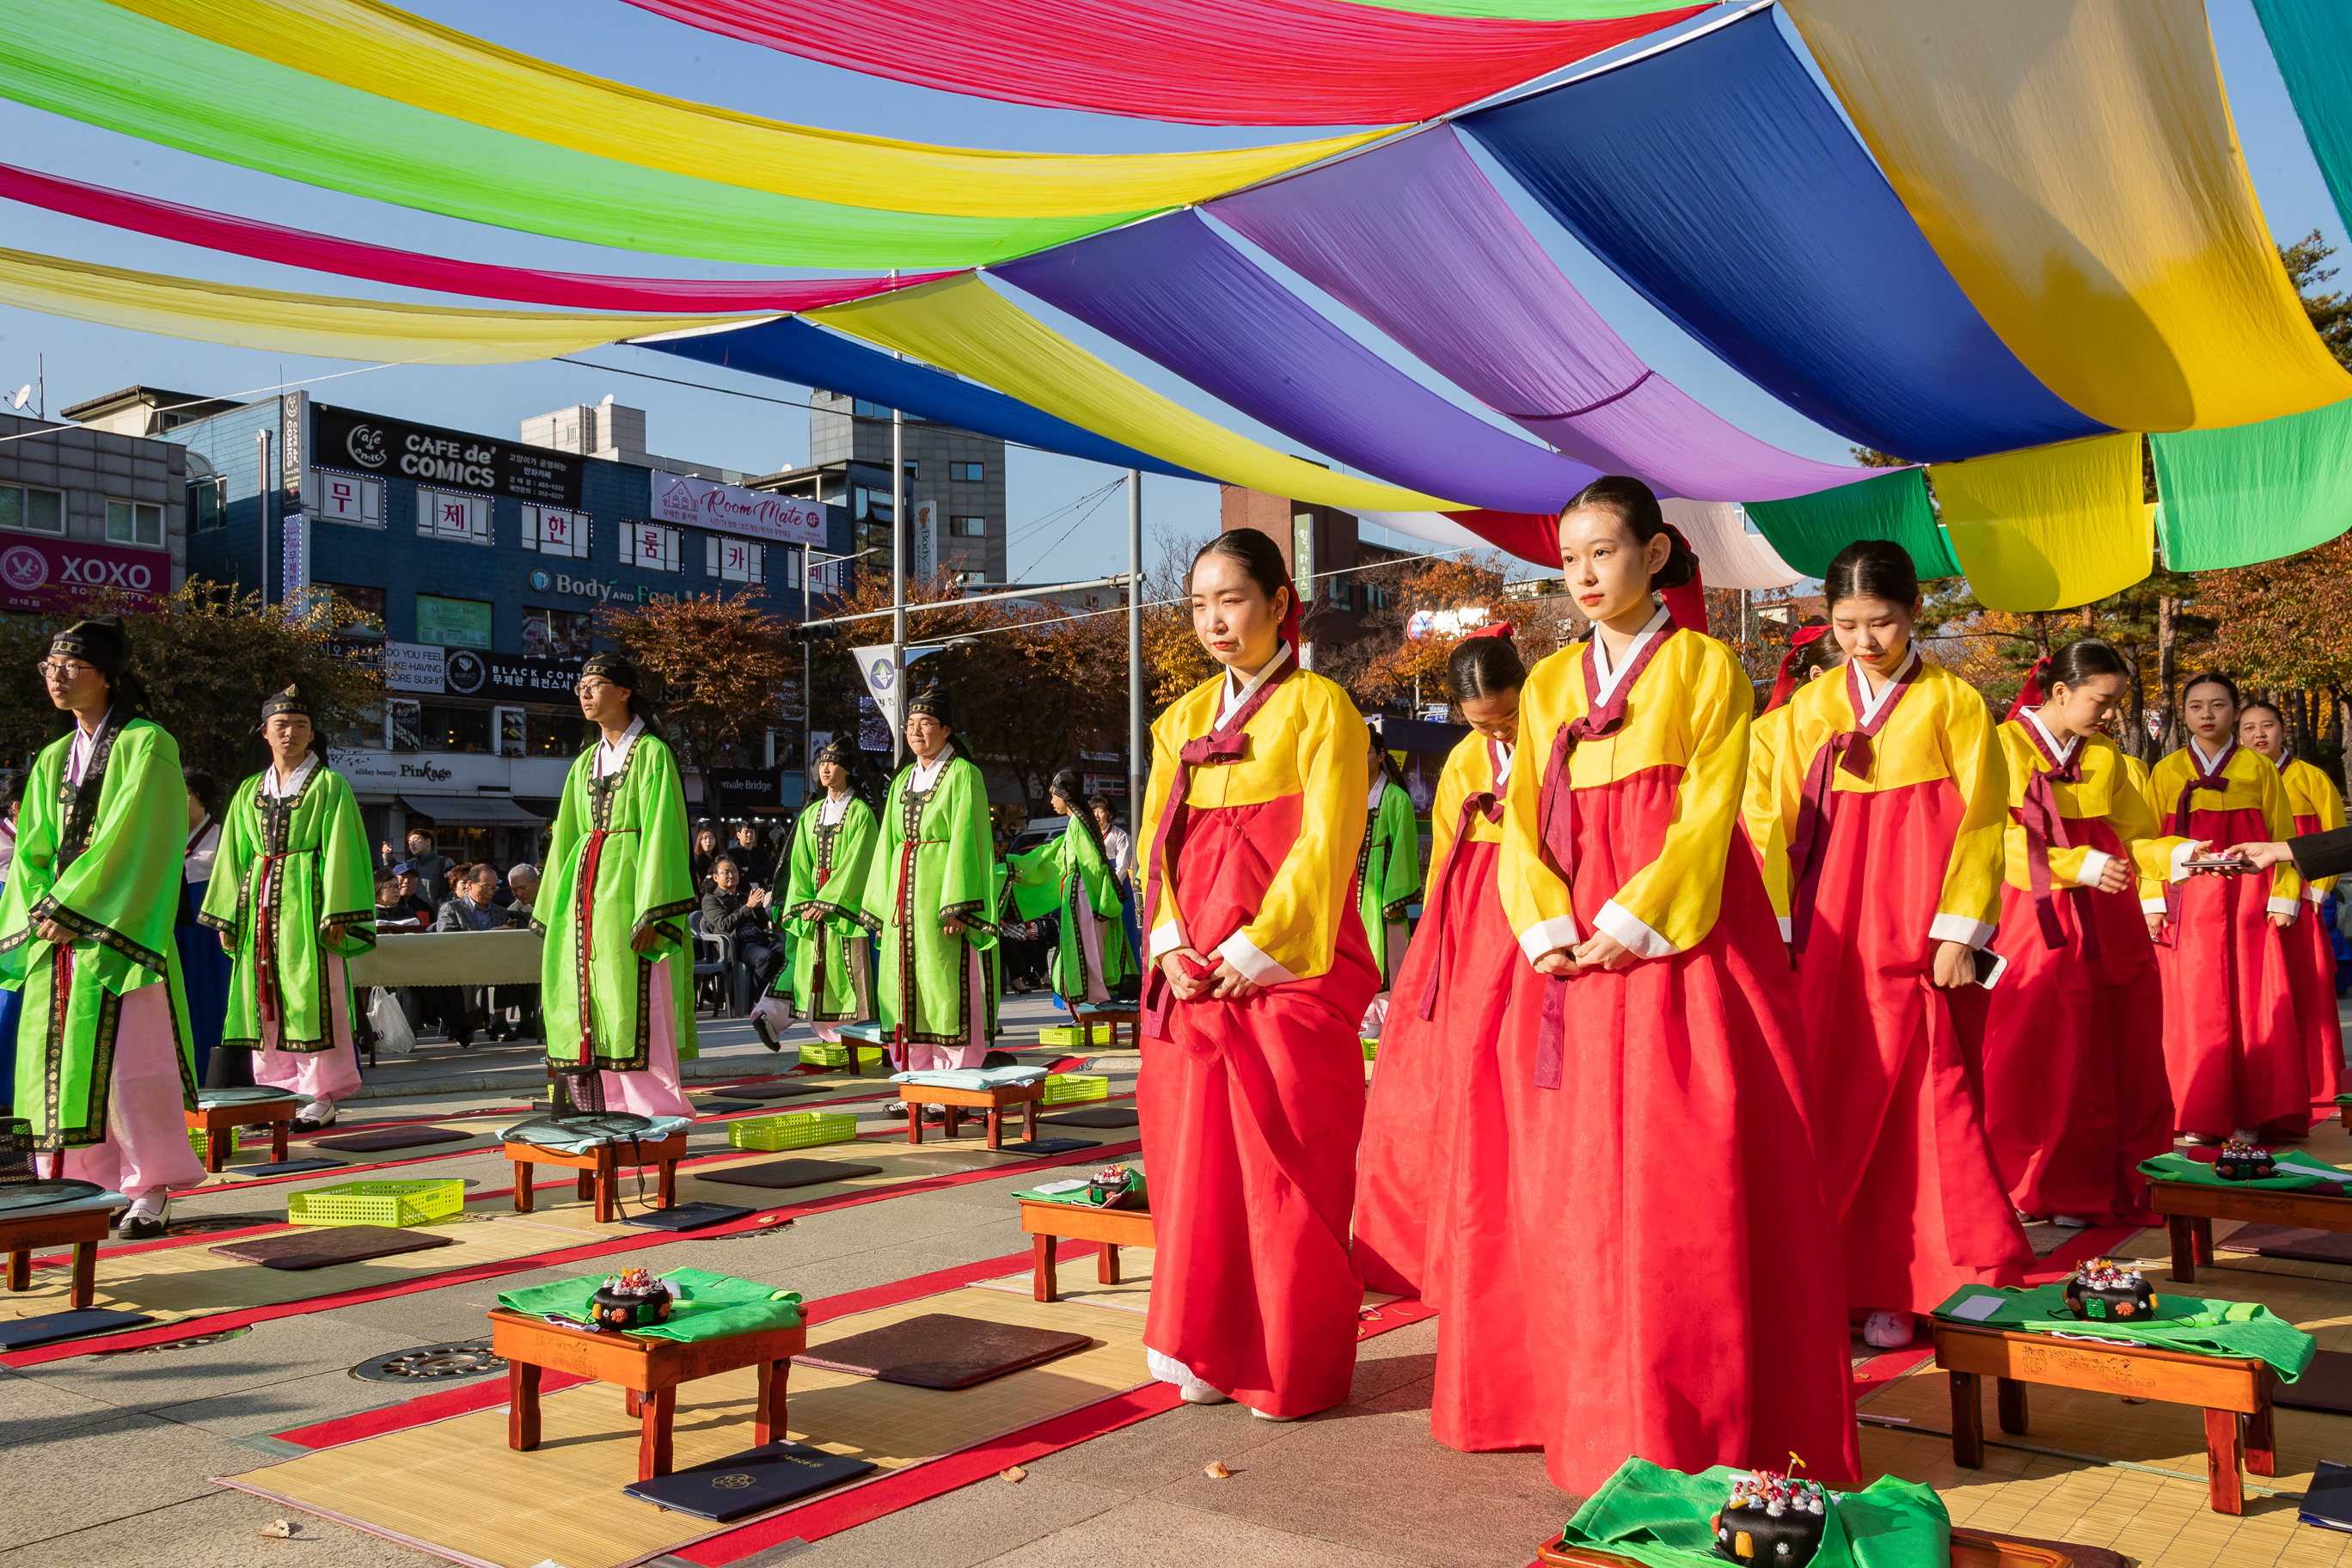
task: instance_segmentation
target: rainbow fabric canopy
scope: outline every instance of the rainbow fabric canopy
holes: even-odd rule
[[[408,363],[499,363],[619,342],[856,395],[1061,453],[1344,507],[1433,539],[1480,538],[1544,561],[1559,504],[1600,472],[1633,473],[1671,500],[1718,584],[1780,587],[1859,537],[1897,539],[1929,574],[1967,574],[1981,603],[2018,610],[2062,609],[2138,581],[2158,545],[2174,566],[2231,565],[2308,547],[2352,521],[2346,440],[2352,382],[2314,332],[2276,258],[2235,140],[2200,0],[1783,1],[1788,14],[1607,0],[626,0],[670,21],[877,76],[1010,101],[1216,125],[1370,126],[1288,143],[1117,155],[963,149],[824,130],[670,98],[525,55],[371,0],[19,0],[0,37],[0,94],[43,110],[304,184],[495,227],[677,258],[862,275],[706,279],[560,272],[400,249],[0,165],[0,198],[214,250],[515,308],[389,303],[215,285],[17,252],[0,253],[0,300],[103,322],[249,346]],[[1725,364],[1806,418],[1903,465],[1889,472],[1801,458],[1744,433],[1633,352],[1518,215],[1521,196]],[[2352,47],[2319,0],[2255,0],[2331,191],[2352,209]],[[1021,307],[1006,290],[1038,300],[1314,455],[1283,453],[1151,390]],[[2144,439],[2165,501],[2153,524],[2138,487]]]

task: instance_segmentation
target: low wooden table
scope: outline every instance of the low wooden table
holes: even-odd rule
[[[110,1234],[112,1210],[96,1206],[60,1213],[38,1210],[0,1217],[0,1250],[7,1253],[7,1289],[14,1293],[31,1289],[31,1249],[69,1244],[74,1249],[70,1297],[71,1310],[87,1310],[93,1304],[95,1268],[99,1247]]]
[[[1118,1049],[1118,1028],[1123,1024],[1128,1027],[1130,1047],[1140,1049],[1139,1027],[1140,1013],[1139,1005],[1134,1002],[1114,1001],[1106,1003],[1079,1003],[1072,1005],[1071,1011],[1074,1020],[1083,1026],[1108,1024],[1111,1026],[1110,1048]]]
[[[1053,1302],[1059,1299],[1055,1269],[1057,1241],[1064,1237],[1098,1242],[1097,1274],[1098,1284],[1120,1284],[1119,1247],[1154,1247],[1153,1218],[1148,1210],[1104,1209],[1025,1199],[1020,1201],[1023,1231],[1033,1236],[1033,1297],[1038,1302]]]
[[[2213,1264],[2212,1220],[2216,1219],[2254,1222],[2352,1234],[2352,1197],[2326,1195],[2308,1191],[2225,1188],[2191,1183],[2152,1180],[2150,1206],[2167,1218],[2170,1242],[2172,1279],[2193,1284],[2197,1264]]]
[[[968,1110],[985,1112],[987,1148],[1001,1149],[1003,1112],[1016,1106],[1024,1109],[1025,1139],[1035,1140],[1037,1108],[1045,1094],[1044,1079],[1028,1084],[995,1086],[976,1089],[908,1083],[898,1084],[901,1104],[907,1109],[908,1142],[919,1144],[922,1138],[922,1106],[938,1105],[945,1109],[947,1137],[958,1136],[961,1114]]]
[[[1964,1468],[1979,1468],[1984,1461],[1980,1374],[1995,1377],[2000,1428],[2013,1435],[2027,1431],[2027,1384],[2033,1383],[2203,1407],[2211,1509],[2228,1515],[2244,1512],[2242,1470],[2264,1477],[2275,1475],[2273,1427],[2273,1369],[2258,1358],[2206,1356],[2135,1344],[2083,1342],[2038,1332],[1974,1327],[1931,1319],[1936,1363],[1950,1375],[1954,1463]]]
[[[539,1399],[542,1371],[549,1369],[616,1384],[625,1389],[625,1412],[641,1421],[637,1479],[646,1480],[672,1472],[676,1387],[682,1383],[750,1366],[757,1368],[758,1392],[752,1447],[766,1445],[785,1431],[786,1385],[791,1357],[806,1350],[806,1327],[764,1331],[693,1342],[679,1342],[561,1324],[501,1307],[489,1310],[493,1352],[508,1361],[510,1399],[509,1445],[513,1449],[529,1452],[541,1440]]]
[[[835,1026],[836,1032],[850,1047],[849,1070],[859,1076],[866,1076],[857,1054],[864,1049],[880,1053],[887,1068],[888,1048],[892,1043],[890,1034],[877,1024],[842,1024]]]
[[[206,1133],[205,1165],[208,1173],[220,1173],[231,1151],[232,1129],[243,1126],[268,1125],[272,1161],[284,1163],[289,1158],[289,1123],[295,1119],[303,1101],[291,1093],[280,1100],[235,1102],[184,1111],[185,1124],[189,1130]]]
[[[682,1129],[664,1140],[609,1143],[575,1154],[530,1143],[508,1142],[502,1146],[514,1169],[513,1212],[523,1214],[533,1212],[532,1167],[540,1163],[579,1170],[577,1194],[583,1202],[593,1197],[597,1223],[614,1223],[617,1218],[617,1181],[623,1150],[628,1150],[635,1164],[653,1163],[658,1165],[657,1208],[666,1209],[675,1205],[677,1163],[686,1154],[686,1133]]]

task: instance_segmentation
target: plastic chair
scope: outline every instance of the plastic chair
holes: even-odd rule
[[[693,969],[698,1012],[701,1005],[707,984],[711,999],[713,1019],[729,1016],[731,975],[735,961],[732,939],[705,932],[699,910],[690,912],[688,923],[695,955]],[[706,951],[715,952],[715,957],[705,958]]]

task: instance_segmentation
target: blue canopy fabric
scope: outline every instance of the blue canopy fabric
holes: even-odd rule
[[[1183,479],[1208,479],[1207,476],[1104,437],[997,392],[913,361],[902,360],[798,320],[786,318],[729,330],[630,341],[638,346],[714,365],[832,391],[1010,442],[1118,467]]]
[[[1077,318],[1271,427],[1342,463],[1398,485],[1502,511],[1555,513],[1601,470],[1493,426],[1421,384],[1322,316],[1215,233],[1197,213],[1186,210],[1136,224],[989,269],[999,278]]]
[[[1459,121],[1568,228],[1626,281],[1730,364],[1801,414],[1863,444],[1913,460],[1948,460],[2069,440],[2109,430],[2053,395],[2002,343],[1963,293],[1877,167],[1783,39],[1769,9],[1650,56]]]

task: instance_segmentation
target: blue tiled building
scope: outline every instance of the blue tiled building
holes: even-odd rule
[[[336,765],[352,778],[374,834],[399,841],[407,826],[429,821],[446,852],[509,859],[523,857],[582,739],[571,688],[594,639],[593,613],[608,603],[719,591],[749,592],[784,620],[805,618],[799,546],[677,521],[678,493],[665,480],[671,519],[656,515],[654,468],[416,424],[317,402],[299,391],[176,425],[163,436],[192,452],[187,574],[267,592],[272,603],[311,588],[331,587],[365,612],[350,637],[382,649],[387,682],[383,712],[361,731],[337,737]],[[797,713],[781,716],[759,776],[730,777],[726,796],[702,809],[732,816],[782,806],[801,795]],[[785,533],[835,555],[848,552],[853,528],[845,508],[811,506],[761,496],[774,507],[797,507]]]

